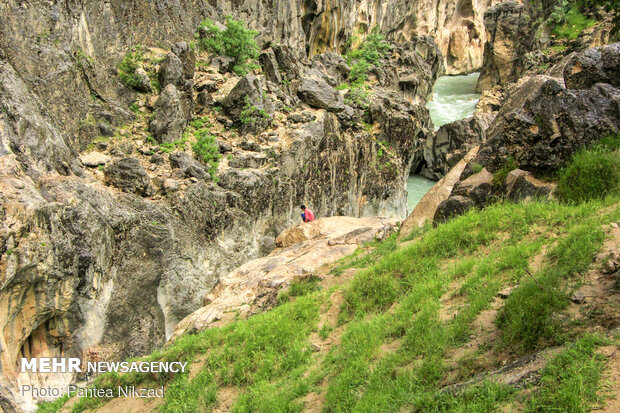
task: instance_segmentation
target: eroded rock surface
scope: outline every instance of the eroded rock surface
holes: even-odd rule
[[[361,218],[343,217],[329,217],[302,224],[286,231],[278,236],[275,243],[280,247],[267,256],[248,262],[219,280],[218,284],[205,298],[206,305],[188,316],[177,325],[171,340],[187,332],[199,331],[212,326],[218,326],[230,321],[239,313],[243,317],[272,308],[275,304],[278,291],[289,285],[292,281],[311,276],[314,271],[321,266],[333,262],[353,252],[359,245],[377,239],[383,239],[395,230],[396,220],[376,217]]]

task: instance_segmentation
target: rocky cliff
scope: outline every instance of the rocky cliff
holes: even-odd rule
[[[203,304],[203,298],[223,275],[246,261],[270,253],[277,234],[298,221],[298,205],[305,201],[320,218],[333,215],[402,217],[406,211],[404,181],[414,163],[420,162],[422,145],[431,125],[424,105],[442,65],[442,56],[431,38],[416,37],[412,28],[387,31],[395,41],[391,51],[369,75],[368,94],[361,103],[334,87],[347,79],[350,70],[340,55],[320,52],[340,46],[320,46],[323,30],[330,25],[316,23],[329,14],[309,12],[319,6],[304,2],[279,2],[267,8],[250,1],[242,4],[193,2],[130,3],[86,2],[65,4],[4,2],[0,19],[0,188],[0,262],[1,390],[4,400],[12,400],[29,410],[33,400],[20,398],[13,389],[20,384],[61,386],[76,378],[51,374],[18,374],[20,357],[81,357],[88,360],[115,359],[141,354],[164,343],[178,322]],[[241,78],[229,72],[225,59],[194,52],[188,43],[203,17],[219,18],[229,12],[261,31],[261,68]],[[223,159],[215,170],[190,155],[190,144],[208,128]],[[139,42],[144,59],[135,72],[141,82],[129,88],[119,80],[118,63]],[[347,20],[347,30],[353,30],[354,22]]]

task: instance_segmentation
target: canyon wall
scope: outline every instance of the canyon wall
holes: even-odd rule
[[[181,319],[203,305],[203,297],[221,277],[248,260],[268,254],[278,233],[299,221],[299,205],[305,201],[319,217],[338,215],[403,217],[406,211],[405,180],[431,128],[425,103],[442,66],[442,56],[432,39],[389,31],[389,37],[400,42],[369,76],[370,97],[366,107],[346,102],[334,88],[349,72],[339,55],[317,53],[340,45],[320,46],[326,26],[315,23],[325,15],[310,13],[319,6],[308,2],[275,2],[268,7],[262,2],[139,1],[131,2],[7,2],[0,5],[0,301],[0,403],[6,411],[34,408],[33,400],[17,395],[17,385],[62,386],[78,378],[71,375],[18,373],[21,357],[79,357],[85,360],[110,360],[140,355],[162,345]],[[217,18],[230,13],[260,30],[259,40],[266,56],[261,73],[244,78],[221,72],[215,63],[198,67],[187,55],[187,45],[202,18]],[[213,181],[202,164],[180,149],[169,152],[146,142],[152,122],[181,100],[186,106],[173,111],[186,125],[194,114],[217,126],[222,163]],[[183,77],[162,85],[163,93],[140,93],[120,83],[116,68],[123,55],[138,43],[157,56],[161,80],[174,62],[192,62]],[[259,96],[269,110],[270,125],[240,123],[238,117],[247,96]],[[320,99],[327,94],[334,100],[326,105]],[[279,57],[275,65],[268,65],[271,55]],[[236,85],[259,85],[250,91]],[[274,83],[282,73],[287,80]]]

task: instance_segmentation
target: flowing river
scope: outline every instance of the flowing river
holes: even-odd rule
[[[472,115],[480,96],[475,90],[476,85],[479,73],[472,73],[472,74],[460,76],[442,76],[436,82],[433,88],[432,98],[427,105],[431,118],[436,129],[443,125]],[[407,182],[407,186],[408,196],[407,201],[409,213],[411,212],[421,199],[435,183],[435,182],[419,175],[410,175]]]

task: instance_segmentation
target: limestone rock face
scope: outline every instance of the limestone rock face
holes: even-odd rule
[[[606,83],[620,89],[620,41],[607,46],[589,49],[584,52],[572,56],[565,66],[563,71],[563,75],[566,87],[572,89],[587,89],[597,83]]]
[[[435,43],[419,33],[436,33],[445,20],[419,25],[417,15],[437,13],[433,2],[393,0],[388,2],[340,0],[335,3],[301,1],[266,3],[250,0],[213,2],[180,0],[175,2],[107,2],[32,3],[10,0],[2,3],[0,47],[0,281],[0,301],[8,304],[0,314],[0,394],[0,403],[5,410],[9,399],[32,411],[33,402],[13,392],[21,384],[63,386],[75,380],[76,376],[18,374],[19,357],[60,355],[114,360],[141,355],[163,344],[178,322],[203,305],[203,299],[219,278],[245,262],[269,252],[277,234],[299,221],[298,204],[307,203],[319,217],[381,215],[401,218],[406,212],[404,180],[413,164],[421,161],[421,144],[430,132],[430,121],[424,105],[444,61]],[[160,144],[178,140],[200,105],[202,116],[234,90],[237,78],[226,72],[230,63],[222,58],[220,68],[199,66],[202,83],[194,85],[196,57],[188,43],[200,22],[207,17],[218,20],[229,14],[262,33],[257,40],[268,56],[273,75],[250,93],[250,104],[270,116],[271,98],[284,116],[277,129],[251,136],[267,125],[254,122],[236,138],[217,143],[224,156],[218,171],[219,182],[209,179],[201,162],[189,155],[169,154],[170,146],[147,145],[143,119],[153,114],[148,130]],[[369,83],[377,93],[371,98],[373,131],[362,129],[363,108],[346,105],[338,114],[311,107],[297,98],[297,89],[304,78],[320,79],[333,88],[349,75],[345,62],[335,54],[320,55],[324,50],[339,52],[352,33],[367,33],[375,24],[394,44],[394,53],[369,75]],[[166,59],[137,69],[148,97],[119,82],[117,65],[135,43]],[[238,126],[247,94],[241,94],[224,114],[213,116],[223,130]],[[79,153],[92,146],[111,159],[84,157],[80,166]],[[150,79],[156,72],[162,89],[158,97],[150,87]],[[348,249],[351,239],[373,231],[360,230],[342,241]],[[100,134],[113,135],[110,140],[93,142]],[[472,13],[478,17],[479,2],[472,2]],[[451,20],[457,23],[464,14],[458,11]],[[287,122],[287,114],[300,121]]]
[[[421,170],[420,174],[434,180],[438,180],[446,174],[453,167],[475,146],[483,142],[486,138],[486,129],[489,125],[493,117],[485,114],[477,114],[471,117],[453,122],[442,126],[439,130],[428,138],[425,143],[424,150],[425,167]]]
[[[155,105],[155,115],[149,123],[149,129],[157,141],[161,143],[170,143],[181,138],[184,129],[187,124],[187,120],[185,112],[183,108],[182,97],[175,85],[170,82],[163,90]]]
[[[533,49],[533,28],[531,24],[531,18],[528,13],[526,6],[515,1],[502,2],[484,13],[484,24],[487,35],[487,40],[484,51],[484,63],[481,69],[477,87],[479,91],[487,90],[498,84],[503,85],[518,80],[525,70],[524,59],[525,53]]]
[[[288,230],[278,236],[276,243],[279,247],[267,256],[248,262],[222,278],[212,291],[205,298],[206,305],[188,316],[178,324],[170,339],[174,339],[186,332],[196,332],[212,326],[219,326],[232,320],[239,310],[243,317],[275,307],[277,292],[294,281],[309,276],[322,265],[333,262],[346,255],[352,253],[360,244],[376,239],[383,239],[395,230],[396,220],[377,217],[362,218],[342,217],[319,218],[311,223],[304,223]]]
[[[510,155],[519,167],[534,173],[544,173],[553,171],[566,162],[575,151],[599,138],[620,131],[620,90],[602,82],[587,89],[577,90],[565,88],[560,79],[543,76],[534,76],[524,81],[513,95],[507,99],[492,125],[487,131],[487,139],[481,148],[476,161],[492,172],[500,168]]]

